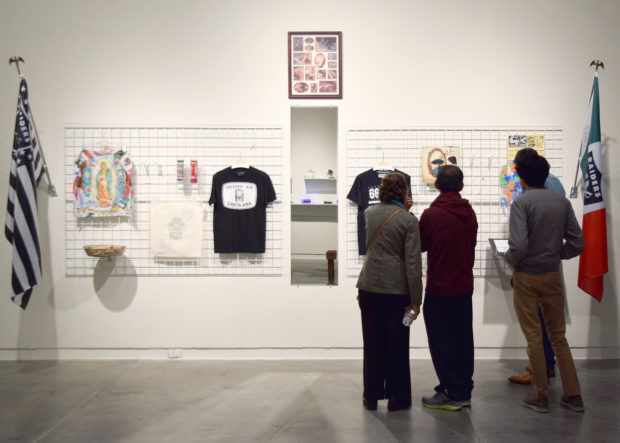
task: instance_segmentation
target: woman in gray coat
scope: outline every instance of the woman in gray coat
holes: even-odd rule
[[[368,410],[375,410],[379,399],[388,399],[388,410],[393,411],[411,408],[411,388],[409,358],[409,328],[403,325],[402,320],[407,309],[414,309],[414,320],[419,313],[422,297],[420,233],[418,219],[407,210],[411,207],[406,180],[402,174],[394,172],[384,176],[379,191],[380,203],[365,210],[367,247],[367,257],[356,286],[359,290],[358,298],[361,311],[364,348],[363,380],[364,384],[363,403]]]

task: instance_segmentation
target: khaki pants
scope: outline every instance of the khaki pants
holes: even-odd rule
[[[513,290],[515,310],[527,343],[527,351],[532,371],[532,386],[538,398],[547,397],[548,383],[543,347],[541,325],[538,315],[539,305],[544,317],[549,338],[556,357],[557,363],[561,376],[564,395],[569,396],[580,395],[580,387],[569,345],[565,337],[564,296],[563,286],[559,271],[542,274],[532,274],[521,272],[515,272],[513,278]]]

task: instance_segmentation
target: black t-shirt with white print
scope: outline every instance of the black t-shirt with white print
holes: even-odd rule
[[[392,171],[382,171],[370,169],[358,175],[355,179],[347,198],[358,205],[357,223],[358,227],[358,247],[360,255],[366,255],[366,228],[364,212],[369,206],[380,203],[379,196],[379,189],[383,176]],[[409,195],[411,195],[410,175],[398,170],[394,170],[394,172],[399,172],[405,177],[409,191]]]
[[[214,249],[216,253],[265,253],[266,226],[266,208],[268,203],[276,199],[275,191],[269,175],[262,171],[253,167],[245,168],[233,168],[229,167],[216,173],[213,177],[209,204],[214,206],[213,226],[214,236]]]

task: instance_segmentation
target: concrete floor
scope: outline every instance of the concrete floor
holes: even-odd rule
[[[477,361],[472,408],[456,412],[424,409],[420,403],[420,396],[431,393],[436,380],[430,360],[412,360],[412,373],[414,404],[411,410],[387,413],[385,402],[380,402],[378,411],[365,411],[361,401],[361,361],[205,361],[170,360],[166,361],[42,361],[0,362],[0,441],[86,442],[320,442],[620,442],[620,362],[615,360],[577,361],[587,411],[579,415],[559,406],[561,380],[553,379],[550,397],[551,414],[538,414],[520,406],[521,398],[527,394],[529,387],[510,385],[506,380],[507,376],[521,371],[526,365],[524,360]]]

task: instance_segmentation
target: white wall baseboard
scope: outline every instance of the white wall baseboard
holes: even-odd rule
[[[174,359],[197,360],[332,360],[362,360],[362,348],[240,348],[236,349],[212,348],[165,348],[145,349],[55,348],[45,349],[0,349],[0,361],[21,360],[153,360]],[[489,359],[526,359],[526,348],[475,348],[475,357],[480,360]],[[576,360],[593,359],[620,359],[620,347],[597,347],[595,348],[571,348],[573,356]],[[428,348],[411,348],[410,355],[412,359],[430,359],[430,354]]]

